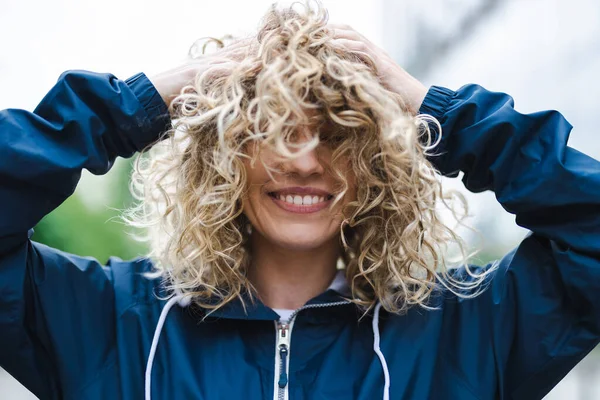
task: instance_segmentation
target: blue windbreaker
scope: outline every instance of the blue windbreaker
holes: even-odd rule
[[[377,307],[375,313],[362,319],[356,307],[341,300],[340,289],[332,288],[308,302],[287,324],[277,325],[278,314],[259,302],[246,313],[234,302],[202,321],[203,311],[176,296],[166,302],[155,296],[164,292],[159,280],[146,279],[139,274],[152,268],[147,258],[124,261],[112,257],[106,266],[91,258],[68,254],[30,240],[33,225],[72,194],[84,168],[95,174],[107,173],[116,157],[127,157],[156,139],[169,123],[167,109],[155,89],[143,73],[122,82],[110,75],[71,70],[63,75],[33,113],[21,110],[2,110],[0,116],[0,365],[42,399],[341,399],[540,399],[600,341],[600,163],[566,145],[571,127],[558,111],[518,114],[509,95],[490,92],[477,85],[467,85],[455,92],[438,86],[430,88],[420,111],[440,119],[444,133],[438,156],[431,158],[441,173],[452,176],[463,170],[465,186],[474,193],[492,189],[501,205],[516,216],[516,223],[532,231],[519,246],[501,259],[485,293],[473,299],[459,299],[449,293],[438,298],[439,309],[432,312],[413,307],[406,315],[392,315]]]

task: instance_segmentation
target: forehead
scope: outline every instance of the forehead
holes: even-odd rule
[[[328,116],[324,110],[320,109],[304,108],[302,111],[302,115],[297,121],[295,128],[297,132],[308,134],[325,133],[335,131],[347,130],[351,128],[340,125],[332,120],[330,116]]]
[[[304,107],[301,111],[296,117],[295,123],[297,130],[309,130],[313,131],[320,127],[327,119],[324,111],[319,107],[312,108]]]

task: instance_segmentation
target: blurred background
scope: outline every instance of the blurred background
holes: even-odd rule
[[[600,1],[590,0],[324,0],[332,22],[347,23],[385,49],[404,67],[427,85],[435,84],[455,89],[467,83],[478,83],[491,90],[507,92],[515,98],[517,109],[526,113],[550,108],[560,110],[575,127],[569,145],[600,160],[600,136],[595,119],[600,111]],[[199,37],[251,33],[273,0],[171,1],[137,0],[117,1],[55,0],[50,2],[41,0],[0,0],[0,108],[21,108],[32,110],[65,69],[81,69],[112,73],[123,79],[140,71],[151,75],[178,64],[186,57],[189,46]],[[144,249],[127,237],[123,226],[114,221],[118,209],[129,205],[128,182],[131,167],[130,160],[119,160],[109,174],[96,177],[85,171],[75,194],[37,225],[34,239],[73,253],[94,256],[104,263],[111,254],[127,259],[144,253]],[[473,217],[467,222],[482,233],[484,240],[480,259],[482,263],[498,258],[517,245],[527,232],[515,225],[514,218],[498,205],[492,193],[467,194]],[[600,399],[600,353],[597,348],[548,395],[545,399]],[[14,400],[35,399],[32,395],[0,368],[0,399]],[[463,188],[459,179],[449,179],[444,182],[448,188]],[[464,232],[465,237],[475,243],[469,232]]]

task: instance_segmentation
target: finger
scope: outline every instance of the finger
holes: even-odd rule
[[[348,24],[332,23],[328,23],[327,26],[336,29],[343,31],[352,31],[356,32],[356,30],[349,25]]]
[[[341,38],[358,40],[362,37],[356,31],[340,29],[341,28],[333,28],[329,30],[332,32],[332,37],[335,38]]]
[[[250,47],[254,44],[257,43],[256,38],[250,37],[245,37],[243,38],[239,38],[229,43],[228,44],[228,45],[224,47],[225,51],[227,49],[236,50],[241,49],[245,49]]]
[[[245,48],[251,45],[254,40],[255,42],[254,38],[249,37],[247,38],[240,38],[236,39],[223,48],[226,49],[234,49]]]
[[[214,79],[223,76],[228,75],[240,64],[232,62],[227,63],[226,61],[222,63],[217,63],[211,64],[203,69],[199,69],[200,74],[198,77],[202,79]]]
[[[326,26],[331,27],[332,35],[334,39],[345,39],[359,41],[363,42],[367,44],[367,46],[372,46],[373,44],[369,39],[352,28],[348,25],[334,24],[329,24]]]
[[[249,39],[248,40],[244,39],[227,46],[220,50],[220,52],[223,56],[232,58],[238,60],[247,57],[252,51],[253,45],[258,43],[256,41]]]
[[[366,43],[358,40],[342,38],[332,39],[331,44],[354,52],[368,52],[369,49]]]
[[[365,63],[369,65],[375,64],[376,55],[368,45],[361,41],[352,40],[344,39],[335,39],[331,42],[334,47],[338,47],[353,54],[361,59]]]
[[[212,63],[208,66],[207,71],[214,73],[220,71],[229,71],[233,69],[239,65],[238,63],[229,61],[230,62],[222,62]]]
[[[345,24],[335,24],[331,23],[326,25],[326,28],[333,32],[337,34],[346,36],[357,37],[361,36],[360,33],[350,26]]]

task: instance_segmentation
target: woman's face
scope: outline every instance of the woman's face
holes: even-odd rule
[[[340,186],[332,176],[332,148],[321,142],[317,148],[293,160],[282,160],[273,152],[265,148],[254,148],[248,151],[250,157],[259,151],[259,158],[252,167],[249,160],[244,161],[247,174],[248,191],[243,203],[243,211],[252,224],[254,234],[261,234],[267,241],[286,249],[305,250],[316,249],[338,238],[342,220],[342,210],[344,205],[356,198],[355,178],[347,158],[336,160],[337,167],[342,171],[347,171],[346,176],[349,186],[343,200],[330,209],[333,200],[334,188]],[[305,132],[298,141],[302,142],[310,140],[310,134]],[[262,163],[278,170],[271,173],[273,180]]]

